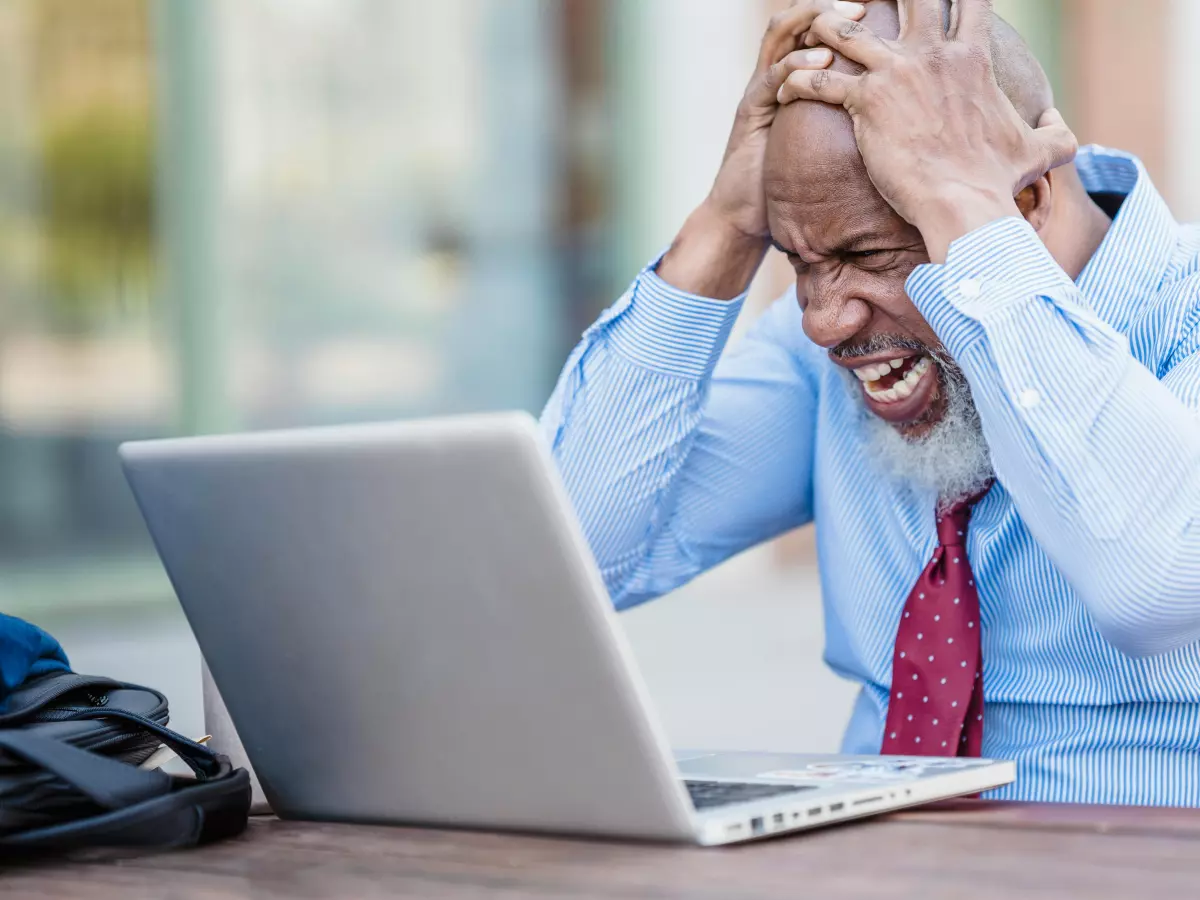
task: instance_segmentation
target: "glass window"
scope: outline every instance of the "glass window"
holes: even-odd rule
[[[605,241],[601,147],[603,20],[597,0],[552,5],[532,0],[336,0],[225,0],[155,4],[145,0],[9,0],[0,14],[0,609],[41,622],[63,639],[78,668],[160,683],[189,714],[180,727],[198,728],[198,657],[120,471],[115,449],[122,440],[173,434],[353,421],[499,407],[539,410],[576,331],[610,298],[586,262]]]
[[[161,433],[170,428],[177,408],[171,345],[162,339],[155,228],[155,116],[151,30],[145,0],[13,0],[0,6],[0,340],[0,592],[5,610],[162,595],[165,584],[116,465],[115,446],[122,439]]]

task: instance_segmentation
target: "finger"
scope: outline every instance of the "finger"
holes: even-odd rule
[[[776,93],[789,76],[797,70],[817,70],[826,68],[832,63],[834,56],[832,51],[827,46],[794,51],[774,66],[768,73],[773,93]]]
[[[956,0],[957,14],[957,28],[954,34],[955,39],[977,45],[987,46],[990,42],[993,20],[993,0]]]
[[[872,31],[857,21],[847,19],[835,13],[823,13],[814,20],[806,38],[806,43],[819,43],[829,47],[851,60],[859,63],[869,69],[882,68],[892,61],[894,54],[890,47]]]
[[[1039,166],[1039,171],[1028,173],[1027,178],[1030,183],[1051,170],[1067,164],[1074,160],[1078,151],[1078,140],[1057,109],[1052,108],[1040,117],[1038,126],[1033,132]]]
[[[899,0],[898,7],[900,22],[900,39],[913,38],[927,41],[944,39],[946,32],[942,0]]]
[[[833,62],[833,52],[827,48],[817,48],[793,51],[778,62],[770,66],[760,79],[756,79],[752,89],[747,93],[747,99],[753,107],[774,106],[777,102],[777,94],[786,80],[793,72],[804,69],[815,70],[826,68]]]
[[[851,91],[860,77],[827,69],[815,70],[797,70],[788,77],[778,93],[778,102],[783,105],[799,100],[814,100],[836,105],[844,105]]]
[[[772,17],[762,43],[757,67],[762,71],[781,59],[795,48],[798,36],[808,30],[813,20],[823,12],[835,11],[852,20],[861,18],[865,13],[864,3],[842,0],[802,0],[794,5]]]

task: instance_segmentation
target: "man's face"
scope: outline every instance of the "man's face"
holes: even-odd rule
[[[905,293],[905,280],[916,266],[929,261],[920,233],[898,216],[874,189],[857,149],[850,121],[843,111],[818,104],[798,103],[782,109],[771,134],[764,181],[773,243],[791,260],[797,274],[804,329],[810,339],[829,350],[832,361],[856,374],[867,409],[909,438],[922,437],[943,417],[946,403],[940,368],[931,354],[942,354],[938,339]]]

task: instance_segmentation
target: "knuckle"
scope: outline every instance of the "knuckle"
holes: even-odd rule
[[[963,62],[968,65],[975,71],[988,71],[991,67],[991,56],[990,49],[986,47],[972,45],[964,48],[961,52]]]
[[[864,31],[865,27],[861,23],[852,20],[848,20],[843,22],[839,22],[835,30],[836,35],[841,39],[845,41],[854,40]]]
[[[775,32],[783,28],[788,21],[790,17],[787,12],[778,12],[771,16],[768,23],[768,32]]]
[[[816,93],[820,94],[824,93],[830,84],[832,79],[831,73],[825,69],[821,69],[812,73],[810,83],[812,88]]]
[[[914,60],[906,60],[905,69],[911,73],[914,70],[919,69],[921,64],[935,74],[941,74],[953,67],[953,61],[944,45],[939,44],[925,49],[921,56],[920,63]]]
[[[927,55],[939,59],[943,66],[952,66],[965,71],[977,72],[990,69],[991,63],[991,53],[989,47],[957,42],[950,42],[932,47],[928,49]]]

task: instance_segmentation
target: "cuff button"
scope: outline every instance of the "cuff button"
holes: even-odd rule
[[[1025,409],[1031,409],[1039,405],[1041,401],[1040,395],[1036,390],[1028,389],[1020,392],[1017,398],[1018,405]]]
[[[983,290],[983,285],[978,279],[968,278],[959,282],[958,286],[958,290],[961,296],[967,299],[974,299],[980,296]]]

